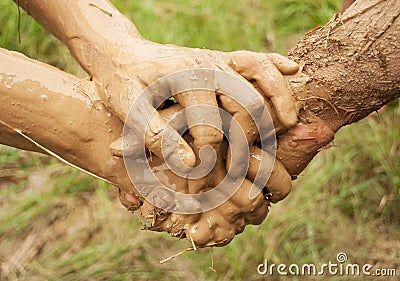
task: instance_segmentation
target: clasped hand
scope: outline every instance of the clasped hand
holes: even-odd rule
[[[151,96],[147,103],[142,103],[143,108],[139,111],[131,112],[131,105],[144,89],[161,78],[179,71],[204,68],[222,71],[235,76],[247,83],[266,102],[261,106],[272,104],[273,110],[272,114],[277,133],[283,132],[297,123],[297,113],[296,102],[286,85],[283,75],[294,74],[298,69],[298,64],[278,54],[267,54],[244,51],[239,51],[226,53],[201,49],[193,49],[155,43],[140,39],[141,41],[113,56],[108,76],[94,78],[96,83],[102,87],[102,101],[129,126],[133,133],[132,138],[143,136],[146,147],[153,155],[151,159],[154,166],[161,165],[165,159],[178,166],[183,164],[192,167],[199,164],[199,151],[205,145],[213,147],[219,156],[216,167],[208,176],[194,180],[183,180],[174,174],[168,177],[179,183],[181,192],[192,194],[200,193],[214,187],[226,174],[227,168],[234,172],[243,166],[237,163],[238,167],[230,167],[231,151],[223,137],[222,129],[206,124],[220,124],[221,117],[218,111],[201,110],[197,111],[186,111],[186,121],[189,128],[191,138],[183,138],[177,131],[169,129],[175,136],[169,139],[179,141],[178,150],[163,150],[163,146],[170,144],[161,141],[164,132],[173,113],[183,108],[207,106],[211,108],[220,107],[231,114],[246,135],[246,140],[252,156],[260,156],[242,160],[249,162],[247,175],[239,193],[233,199],[233,205],[229,208],[231,213],[226,215],[226,225],[221,227],[232,230],[233,235],[239,232],[249,223],[259,223],[264,219],[268,209],[268,201],[275,203],[287,196],[291,188],[291,177],[280,162],[267,152],[254,145],[264,132],[258,132],[251,114],[231,97],[214,91],[194,90],[179,93],[173,96],[177,104],[166,108],[161,107],[151,116],[144,116],[143,112],[154,112],[154,104]],[[158,225],[155,221],[152,205],[142,198],[140,194],[128,194],[121,191],[121,202],[127,207],[133,209],[141,207],[141,214],[150,214],[150,228],[169,231],[173,233],[179,229],[198,228],[202,225],[201,221],[213,216],[224,217],[223,213],[227,203],[206,214],[188,215],[173,219],[180,222],[180,228],[175,225],[170,218]],[[261,157],[275,162],[264,193],[250,200],[237,197],[247,197],[257,172],[263,170]],[[111,145],[113,153],[118,156],[135,154],[135,147],[123,147],[120,139]],[[211,241],[203,238],[210,235],[200,235],[194,238],[197,245],[210,245],[214,243],[225,243],[216,238]],[[173,92],[184,81],[168,80],[161,90]],[[198,124],[198,120],[208,120],[205,125]],[[236,222],[229,222],[231,216],[237,216]],[[146,221],[146,215],[141,218]]]

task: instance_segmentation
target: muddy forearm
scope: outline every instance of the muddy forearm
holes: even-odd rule
[[[301,120],[302,124],[295,127],[284,136],[280,138],[280,147],[277,154],[293,176],[302,171],[317,152],[325,145],[333,139],[334,132],[343,126],[358,121],[377,109],[400,96],[400,69],[399,52],[400,38],[399,34],[400,26],[400,2],[396,0],[383,1],[375,0],[358,1],[343,14],[335,17],[325,26],[307,34],[290,53],[291,58],[304,66],[302,76],[298,76],[289,78],[290,86],[302,105]]]
[[[90,0],[70,1],[48,0],[13,0],[17,3],[42,25],[65,44],[81,65],[91,76],[99,77],[110,61],[110,55],[122,49],[124,45],[129,46],[141,37],[133,23],[123,15],[107,0]]]
[[[122,131],[123,124],[119,119],[103,108],[101,103],[96,100],[96,92],[92,82],[80,79],[42,63],[30,59],[20,54],[2,49],[0,49],[0,143],[24,149],[43,152],[40,148],[17,133],[19,131],[41,145],[69,162],[106,180],[129,191],[134,191],[126,173],[122,159],[112,156],[109,147],[110,143],[119,137]]]

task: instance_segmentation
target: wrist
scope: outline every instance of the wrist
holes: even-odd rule
[[[140,38],[126,37],[120,40],[115,40],[102,36],[98,36],[98,34],[93,33],[91,34],[87,34],[69,37],[65,42],[71,52],[81,66],[90,76],[99,78],[104,77],[105,72],[112,72],[117,70],[117,68],[121,68],[123,64],[127,64],[129,59],[130,62],[136,58],[134,48],[141,45],[143,40]]]
[[[82,1],[78,4],[80,7],[80,11],[83,15],[79,17],[79,24],[76,19],[74,23],[70,28],[66,28],[63,40],[74,56],[85,70],[92,76],[96,76],[101,75],[105,67],[109,68],[113,65],[112,60],[133,47],[139,42],[143,40],[133,23],[123,15],[111,4],[105,1],[100,1],[95,4]]]

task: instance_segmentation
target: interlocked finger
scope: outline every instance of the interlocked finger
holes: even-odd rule
[[[272,61],[267,54],[259,53],[255,53],[247,51],[237,51],[230,53],[231,65],[238,73],[250,81],[254,79],[265,96],[271,100],[278,118],[283,125],[288,128],[294,126],[297,122],[298,109],[296,105],[296,101],[290,92],[283,77],[281,72],[278,70],[282,69],[284,73],[292,73],[296,68],[279,57],[272,55]],[[275,61],[276,65],[272,62]]]

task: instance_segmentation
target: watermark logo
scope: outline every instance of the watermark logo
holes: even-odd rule
[[[343,263],[347,261],[348,259],[347,255],[343,252],[341,252],[337,254],[336,258],[339,263]]]
[[[323,276],[327,275],[334,276],[340,275],[341,276],[397,276],[396,269],[390,268],[374,268],[374,266],[370,264],[347,263],[349,258],[345,252],[338,253],[334,262],[330,261],[319,265],[311,263],[302,265],[294,264],[287,265],[285,264],[275,264],[273,263],[269,264],[267,259],[262,263],[257,266],[257,272],[261,275],[280,275],[284,276],[288,275],[297,276]]]
[[[161,104],[175,95],[195,91],[208,92],[212,94],[218,93],[228,96],[243,107],[252,118],[258,130],[261,142],[261,148],[272,155],[271,159],[275,159],[275,147],[276,139],[272,119],[260,94],[248,83],[242,79],[231,74],[212,69],[190,69],[165,76],[148,86],[134,102],[127,117],[124,128],[123,144],[128,145],[131,140],[129,136],[133,128],[137,135],[143,136],[138,153],[133,156],[124,156],[124,163],[131,181],[140,194],[148,201],[157,207],[166,211],[183,214],[192,214],[205,212],[215,208],[222,204],[235,194],[240,187],[247,174],[250,156],[246,133],[237,121],[232,115],[223,109],[207,105],[189,106],[174,114],[167,122],[166,128],[163,132],[161,141],[162,145],[163,167],[152,167],[144,141],[145,131],[150,130],[158,130],[157,126],[152,122],[152,118]],[[179,149],[177,131],[181,136],[191,128],[199,125],[212,127],[222,132],[229,145],[231,152],[231,164],[226,176],[218,185],[207,191],[199,194],[186,194],[173,190],[169,187],[164,185],[156,175],[156,169],[167,169],[182,178],[194,180],[204,177],[213,170],[217,159],[217,152],[210,146],[201,147],[199,152],[200,164],[193,168],[186,166],[182,161],[177,165]],[[253,186],[249,194],[250,200],[258,195],[266,184],[272,171],[274,163],[270,161],[267,165],[263,165],[263,173],[257,173]],[[196,120],[192,117],[202,110],[202,119]],[[231,167],[241,167],[232,173]],[[217,114],[221,118],[214,118]]]

